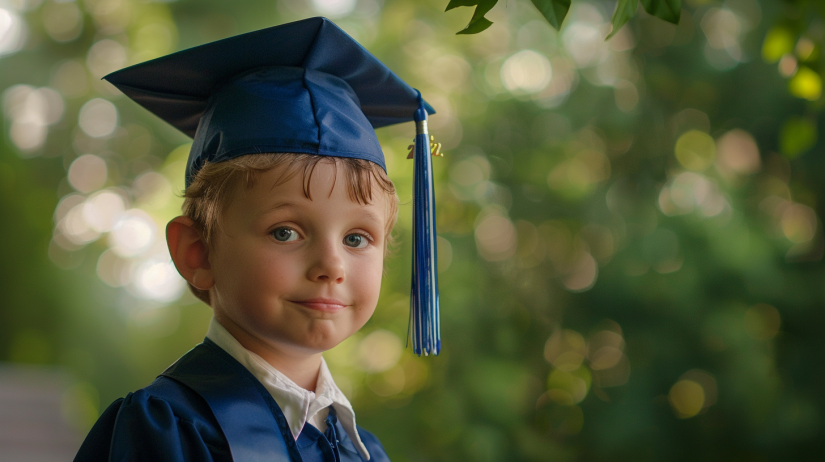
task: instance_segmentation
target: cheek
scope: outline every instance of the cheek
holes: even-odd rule
[[[224,287],[235,292],[236,296],[245,299],[257,294],[266,296],[274,291],[278,292],[292,284],[295,277],[296,262],[290,260],[289,256],[274,252],[273,249],[262,246],[253,245],[245,246],[237,245],[223,253],[218,263],[221,268],[220,274]]]
[[[359,262],[354,272],[353,271],[356,289],[361,297],[374,308],[377,303],[380,290],[383,271],[383,255],[378,254]]]
[[[294,258],[287,254],[263,251],[259,251],[249,254],[245,267],[246,277],[245,284],[259,291],[263,288],[265,288],[264,292],[281,291],[295,285],[298,273],[300,267],[298,259]]]

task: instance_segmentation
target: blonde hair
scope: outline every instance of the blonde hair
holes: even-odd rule
[[[323,161],[332,163],[336,174],[339,165],[343,168],[346,181],[347,193],[350,199],[362,205],[372,203],[375,192],[374,187],[388,196],[388,218],[385,229],[387,245],[391,243],[390,234],[397,219],[398,199],[394,185],[380,166],[367,160],[291,153],[267,153],[245,155],[222,162],[214,163],[206,162],[198,172],[184,192],[183,215],[194,222],[208,248],[214,248],[216,231],[221,227],[221,216],[240,186],[250,188],[261,174],[276,168],[284,168],[275,185],[284,184],[300,172],[302,176],[303,190],[305,197],[312,199],[310,189],[310,181],[316,166]],[[189,284],[191,292],[205,303],[210,304],[208,291],[199,289]]]

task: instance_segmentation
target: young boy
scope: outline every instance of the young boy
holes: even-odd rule
[[[386,243],[396,218],[398,200],[392,182],[386,177],[383,156],[372,128],[405,121],[426,119],[426,112],[434,112],[415,91],[327,19],[313,18],[223,40],[124,69],[105,77],[134,100],[195,138],[187,167],[184,215],[171,220],[167,228],[168,249],[176,266],[195,294],[211,306],[215,313],[204,342],[186,354],[148,386],[114,402],[99,418],[74,460],[219,461],[384,461],[389,459],[374,435],[356,426],[353,409],[332,378],[321,354],[362,328],[377,306]]]

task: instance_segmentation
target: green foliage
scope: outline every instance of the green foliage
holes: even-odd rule
[[[681,0],[641,0],[643,7],[649,14],[674,24],[678,24],[681,12]],[[611,20],[612,26],[612,30],[607,37],[608,40],[617,33],[629,20],[635,16],[638,8],[639,0],[618,0]]]
[[[477,6],[480,0],[451,0],[444,11],[448,11],[454,8],[462,6]]]
[[[680,19],[681,11],[681,0],[640,0],[645,10],[651,15],[674,24],[678,24]]]
[[[483,17],[497,4],[498,0],[450,0],[445,12],[460,6],[477,6],[468,25],[456,34],[475,34],[483,31],[491,26],[492,22]],[[534,5],[551,26],[557,30],[560,29],[570,7],[572,0],[531,0]],[[681,12],[681,0],[641,0],[646,11],[653,16],[678,25]],[[639,0],[618,0],[612,20],[613,29],[606,39],[610,38],[631,19],[635,16]]]
[[[466,27],[456,34],[475,34],[485,30],[490,27],[493,23],[484,17],[495,5],[498,0],[451,0],[446,9],[448,11],[459,6],[474,6],[476,7],[470,21]]]
[[[569,10],[571,2],[570,0],[531,0],[535,6],[554,29],[559,30]]]
[[[609,39],[619,31],[635,14],[640,0],[618,0],[615,10],[611,19],[612,26],[612,30],[607,37]]]

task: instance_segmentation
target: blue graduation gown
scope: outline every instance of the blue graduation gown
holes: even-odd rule
[[[283,413],[266,389],[250,372],[227,353],[207,338],[166,370],[150,385],[115,401],[105,410],[84,441],[74,462],[99,461],[250,462],[254,461],[281,462],[359,462],[363,461],[330,406],[327,431],[323,434],[313,426],[306,424],[297,441],[293,438]],[[388,462],[389,458],[377,438],[360,427],[356,430],[374,462]]]

